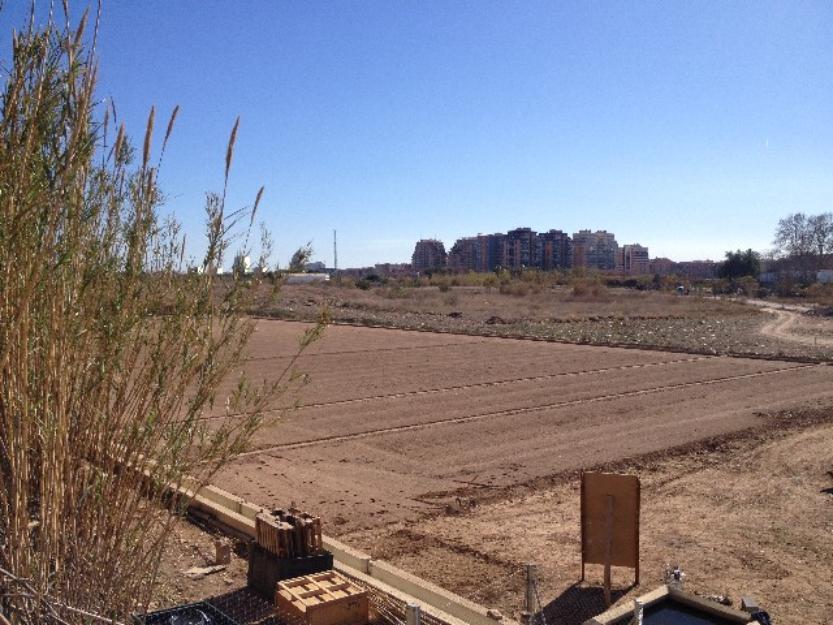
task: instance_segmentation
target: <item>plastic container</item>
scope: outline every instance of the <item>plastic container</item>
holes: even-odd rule
[[[204,601],[149,613],[145,615],[133,615],[135,625],[238,625],[238,623],[216,608]]]

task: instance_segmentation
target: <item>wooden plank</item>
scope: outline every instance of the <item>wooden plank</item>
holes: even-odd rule
[[[611,570],[613,543],[614,503],[614,499],[612,495],[607,495],[606,500],[606,511],[605,548],[604,571],[604,591],[606,606],[611,606]]]

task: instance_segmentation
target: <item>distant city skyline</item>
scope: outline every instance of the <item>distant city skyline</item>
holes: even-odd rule
[[[251,204],[261,184],[266,188],[259,216],[275,237],[275,261],[285,266],[294,250],[312,240],[315,259],[332,263],[332,229],[339,232],[339,266],[408,261],[416,239],[434,236],[448,243],[472,231],[503,232],[522,224],[541,231],[554,224],[566,231],[606,229],[649,247],[652,255],[676,260],[719,259],[731,248],[768,250],[779,218],[798,210],[817,214],[833,207],[833,4],[822,2],[667,3],[463,2],[245,3],[151,0],[139,3],[104,0],[98,48],[101,68],[98,98],[112,100],[135,145],[140,145],[151,105],[157,108],[156,150],[171,109],[182,106],[158,179],[167,197],[166,208],[183,223],[190,257],[201,256],[204,193],[221,188],[226,141],[235,119],[241,117],[230,182],[229,208]],[[11,29],[26,24],[28,1],[4,5],[0,43],[8,53]],[[50,5],[44,1],[36,6],[42,23]],[[73,2],[73,11],[79,15],[86,3]]]
[[[689,258],[684,258],[654,253],[653,247],[640,239],[624,241],[616,233],[603,229],[580,228],[577,232],[569,232],[555,228],[551,224],[540,230],[523,225],[516,225],[503,231],[480,231],[457,236],[451,239],[444,239],[437,236],[424,236],[410,240],[410,254],[404,259],[392,259],[379,260],[363,265],[339,266],[345,269],[349,268],[356,269],[372,267],[378,265],[390,265],[411,264],[415,245],[422,241],[439,241],[444,245],[450,261],[451,251],[455,243],[464,239],[495,235],[502,235],[515,230],[529,229],[541,235],[554,231],[562,232],[571,238],[578,232],[607,232],[615,238],[620,250],[624,247],[643,247],[650,250],[650,259],[669,260],[676,262],[709,261],[720,262],[725,258],[725,252],[748,249],[752,246],[740,246],[728,247],[715,257],[711,257],[703,255]],[[329,268],[332,268],[332,249],[329,258],[316,254],[316,261]],[[764,252],[769,250],[758,249],[754,251]]]
[[[416,273],[428,271],[447,270],[454,272],[489,272],[501,269],[514,271],[530,269],[567,271],[576,268],[619,273],[625,275],[644,275],[650,272],[649,248],[638,243],[625,243],[617,241],[614,233],[604,230],[592,231],[585,229],[569,234],[560,229],[552,228],[541,232],[522,226],[503,233],[479,234],[458,238],[450,249],[446,250],[444,243],[436,239],[421,239],[416,242],[412,256],[411,270]]]

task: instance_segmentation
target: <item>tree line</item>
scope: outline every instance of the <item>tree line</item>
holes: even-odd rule
[[[826,261],[833,253],[833,212],[825,212],[813,215],[809,215],[802,212],[795,212],[779,220],[773,242],[772,258],[784,268],[801,271],[815,271],[824,267]],[[761,269],[761,255],[751,249],[726,252],[724,260],[718,269],[718,278],[733,279],[749,276],[758,277]]]
[[[801,212],[797,212],[780,219],[777,227],[774,242],[776,258],[790,260],[799,269],[818,269],[822,267],[825,257],[833,253],[833,213],[827,212],[811,216]]]

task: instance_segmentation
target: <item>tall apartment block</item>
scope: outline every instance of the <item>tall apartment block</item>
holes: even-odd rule
[[[570,268],[572,264],[572,244],[569,235],[559,230],[538,233],[530,228],[520,227],[503,234],[499,233],[460,238],[453,244],[448,257],[448,266],[455,271],[467,271],[488,272],[500,267],[517,270],[523,267],[550,270],[562,270]]]
[[[425,239],[417,241],[412,257],[412,267],[414,271],[419,272],[431,270],[444,269],[447,265],[447,256],[444,245],[441,241],[433,239]]]
[[[650,261],[648,248],[637,244],[626,244],[621,247],[618,254],[619,258],[617,264],[621,265],[621,272],[628,275],[647,275],[650,271]]]
[[[455,242],[448,254],[448,266],[451,270],[460,272],[473,271],[485,271],[480,269],[482,262],[482,258],[479,237],[464,237]]]
[[[546,271],[555,270],[561,270],[570,268],[572,263],[572,242],[569,235],[559,230],[548,230],[550,231],[538,234],[541,244],[541,268]]]
[[[507,235],[500,233],[486,235],[478,235],[478,239],[480,243],[481,255],[483,262],[482,266],[484,271],[493,271],[504,263],[504,242]]]
[[[541,243],[536,232],[528,228],[519,228],[507,232],[503,244],[503,267],[516,270],[526,267],[534,268],[540,267],[541,249]]]
[[[523,268],[538,268],[546,271],[565,270],[575,266],[602,271],[616,271],[630,275],[644,275],[652,272],[648,248],[638,244],[630,244],[619,247],[614,234],[603,230],[598,231],[582,230],[570,236],[561,230],[552,229],[546,232],[539,233],[527,227],[520,227],[503,234],[499,233],[460,238],[455,242],[448,256],[448,266],[455,271],[489,272],[499,267],[515,270]],[[418,241],[414,256],[414,269],[418,271],[427,261],[418,262],[418,253],[424,256],[442,244],[437,241]]]
[[[573,266],[590,268],[605,271],[616,270],[618,246],[614,234],[603,230],[594,232],[587,230],[582,230],[572,236],[573,250]]]
[[[458,271],[489,272],[505,263],[505,245],[506,235],[499,233],[486,235],[480,234],[475,237],[465,237],[457,240],[450,250],[448,258],[448,264],[451,269]]]

